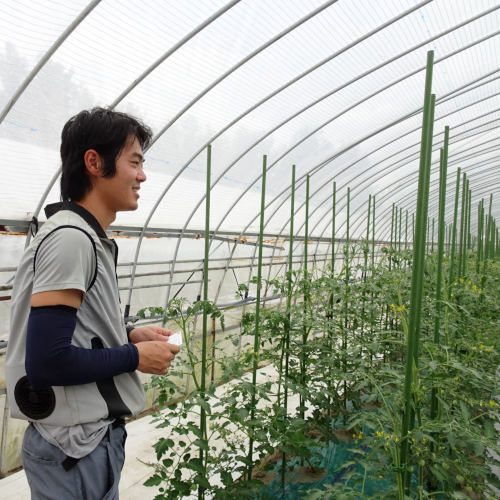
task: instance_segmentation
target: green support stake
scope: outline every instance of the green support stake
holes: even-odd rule
[[[442,289],[442,275],[445,235],[445,216],[446,194],[447,166],[447,158],[445,158],[444,149],[440,150],[440,172],[439,195],[438,241],[437,270],[436,297],[436,313],[434,327],[434,343],[440,345],[440,329],[441,311]],[[437,388],[433,387],[431,393],[431,419],[436,419],[438,412]],[[449,135],[449,127],[446,125],[444,144],[448,147]]]
[[[490,196],[489,211],[487,219],[486,233],[484,239],[485,243],[484,260],[483,270],[483,274],[486,275],[487,265],[487,261],[490,257],[490,237],[492,226],[492,218],[491,214],[492,212],[493,192]]]
[[[389,270],[391,270],[391,266],[392,256],[391,258],[392,253],[394,237],[394,232],[395,212],[395,205],[393,202],[392,209],[391,230],[390,244],[389,249]]]
[[[293,269],[294,214],[295,198],[295,188],[296,166],[292,165],[291,199],[290,237],[289,240],[288,273],[287,286],[288,290],[286,307],[288,318],[288,322],[285,326],[284,353],[282,351],[281,359],[283,359],[283,353],[285,360],[284,393],[284,403],[285,413],[288,414],[288,397],[287,382],[289,374],[290,335],[291,314],[292,278],[291,273]],[[286,455],[283,451],[282,457],[281,482],[283,490],[285,486],[286,464]],[[334,194],[334,205],[335,203],[335,192]],[[332,254],[334,250],[332,246]]]
[[[207,152],[206,194],[205,240],[203,282],[203,298],[205,305],[208,300],[208,276],[209,254],[210,232],[210,197],[211,191],[210,187],[211,183],[211,145],[207,145]],[[208,318],[207,309],[205,306],[203,312],[202,348],[200,394],[201,399],[206,399],[206,382],[207,360],[207,326]],[[199,449],[200,462],[203,468],[203,474],[206,480],[206,467],[208,456],[208,452],[205,458],[203,446],[205,445],[207,437],[206,412],[204,407],[200,404],[200,430],[202,438]],[[203,500],[205,497],[205,489],[200,485],[198,489],[198,499]]]
[[[373,218],[372,237],[372,276],[374,272],[375,247],[375,198],[375,194],[373,197]]]
[[[348,186],[347,191],[347,208],[346,231],[346,242],[345,253],[346,257],[345,274],[345,310],[344,329],[342,338],[343,360],[343,365],[344,373],[347,374],[347,364],[345,356],[345,353],[347,349],[347,333],[348,321],[349,299],[348,300],[350,269],[349,265],[350,249],[350,236],[349,232],[350,228],[350,189]],[[344,410],[347,411],[347,380],[344,378]],[[346,413],[344,416],[344,423],[346,423]]]
[[[460,233],[459,243],[458,266],[458,279],[461,279],[463,275],[463,250],[464,242],[465,220],[466,192],[466,175],[467,174],[463,173],[462,187],[461,208]]]
[[[256,299],[255,320],[254,347],[253,356],[252,383],[253,387],[256,388],[256,382],[258,363],[258,356],[260,344],[260,301],[261,295],[262,263],[264,228],[265,196],[266,186],[267,160],[267,155],[263,156],[263,167],[261,191],[261,206],[260,221],[259,246],[257,285]],[[250,409],[250,420],[253,420],[255,416],[256,398],[255,389],[252,394]],[[249,444],[249,451],[248,456],[249,464],[253,463],[253,439],[251,436]],[[252,472],[252,465],[248,465],[247,473],[247,477],[250,481]]]
[[[467,231],[468,237],[468,250],[471,250],[471,219],[472,211],[471,213],[472,201],[472,192],[470,188],[469,190],[469,197],[468,216],[468,227]]]
[[[468,239],[469,215],[469,191],[470,193],[469,186],[469,181],[467,178],[466,183],[465,195],[464,226],[463,254],[462,257],[463,258],[462,269],[462,275],[465,276],[467,275],[467,265],[468,257],[467,259],[468,251],[467,247]]]
[[[405,250],[407,249],[408,245],[408,210],[406,210],[405,225]]]
[[[412,403],[413,397],[412,390],[414,367],[418,346],[418,334],[420,315],[420,309],[419,304],[421,300],[423,273],[423,259],[425,251],[425,243],[428,197],[429,189],[428,184],[430,176],[430,158],[432,135],[433,99],[431,95],[434,52],[428,51],[423,113],[423,120],[417,198],[417,215],[415,235],[413,242],[413,257],[410,316],[407,345],[404,392],[405,405],[403,418],[400,455],[400,462],[392,465],[403,471],[397,474],[399,498],[403,498],[403,493],[409,496],[410,484],[410,474],[405,469],[411,465],[407,462],[409,449],[408,433],[413,429],[414,417]]]
[[[308,234],[310,187],[310,176],[307,174],[306,183],[306,202],[305,225],[305,247],[304,252],[305,258],[304,281],[305,279],[304,296],[304,318],[306,318],[308,313],[309,297],[309,281],[307,265],[309,234]],[[308,327],[306,321],[303,326],[302,345],[302,358],[300,364],[301,382],[304,389],[306,386],[306,354],[308,334]],[[305,398],[303,394],[300,394],[300,415],[303,420],[305,417]]]
[[[434,251],[434,243],[435,225],[435,220],[436,219],[432,218],[432,238],[431,249],[431,253],[435,252]]]
[[[457,175],[456,188],[455,199],[454,216],[452,230],[451,254],[450,257],[449,278],[448,289],[448,300],[450,300],[452,292],[454,276],[454,266],[457,230],[456,232],[458,213],[458,204],[460,189],[460,181],[461,169],[460,166],[457,170]]]
[[[429,253],[429,243],[430,225],[430,218],[427,218],[427,229],[426,246],[426,253]]]
[[[332,276],[334,275],[335,267],[335,233],[336,229],[335,225],[336,219],[336,182],[334,182],[333,185],[333,201],[332,212],[333,210],[332,219]]]
[[[484,198],[478,205],[478,234],[477,239],[476,262],[476,273],[479,274],[480,270],[481,257],[482,237],[482,231],[484,218],[483,213]]]
[[[395,211],[394,218],[394,238],[393,242],[394,250],[396,253],[398,250],[398,240],[397,242],[398,236],[398,209],[395,205],[394,210]]]
[[[416,214],[412,213],[412,247],[414,246],[415,238],[415,215]]]
[[[400,208],[399,217],[399,252],[401,252],[402,231],[402,208]]]
[[[363,280],[366,284],[367,276],[368,257],[369,249],[369,236],[370,226],[371,204],[371,194],[369,195],[368,204],[367,227],[366,239],[364,247],[364,261]],[[360,329],[361,333],[361,340],[364,336],[364,322],[365,306],[366,288],[364,288],[363,293],[362,313],[361,318],[361,325]],[[360,355],[362,356],[362,349],[361,347]]]
[[[365,260],[364,269],[365,277],[366,279],[367,268],[367,264],[369,248],[369,237],[370,227],[371,205],[371,200],[372,198],[371,193],[369,196],[368,205],[367,226],[366,241],[365,248],[366,246],[365,255]]]

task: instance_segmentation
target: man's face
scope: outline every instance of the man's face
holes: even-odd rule
[[[143,165],[144,159],[142,149],[136,137],[133,142],[129,140],[120,155],[116,160],[116,175],[112,178],[107,179],[103,178],[99,178],[100,190],[103,195],[106,205],[115,212],[136,210],[138,206],[140,184],[146,180],[146,176],[143,169]]]

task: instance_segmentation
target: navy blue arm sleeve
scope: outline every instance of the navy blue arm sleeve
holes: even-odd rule
[[[130,343],[118,347],[98,349],[87,349],[71,345],[72,338],[76,325],[76,319],[77,309],[67,306],[44,306],[31,309],[28,324],[26,347],[26,373],[31,384],[36,387],[80,385],[110,378],[126,372],[131,372],[137,369],[139,362],[139,355],[136,346]]]

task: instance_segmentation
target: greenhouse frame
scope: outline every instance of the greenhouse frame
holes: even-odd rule
[[[47,217],[45,206],[61,201],[61,133],[69,118],[97,107],[132,115],[152,129],[152,140],[144,150],[145,174],[137,210],[119,212],[105,233],[117,248],[116,281],[124,327],[161,327],[181,334],[182,344],[167,376],[138,373],[146,395],[145,411],[127,420],[127,455],[120,482],[121,499],[346,499],[459,499],[500,498],[499,382],[500,270],[499,194],[500,104],[500,0],[177,0],[73,0],[23,0],[0,3],[0,136],[2,183],[0,199],[0,499],[21,500],[31,497],[21,458],[22,440],[29,421],[11,416],[14,395],[5,386],[5,363],[12,338],[11,315],[19,264],[26,249],[38,247]]]

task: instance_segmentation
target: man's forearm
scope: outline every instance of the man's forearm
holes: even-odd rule
[[[33,385],[38,387],[79,385],[99,381],[116,376],[122,373],[135,371],[139,363],[139,354],[137,348],[131,343],[117,347],[101,349],[87,349],[71,345],[72,338],[76,325],[76,318],[77,310],[68,306],[45,306],[47,307],[32,308],[28,322],[26,354],[26,371],[28,378]]]

